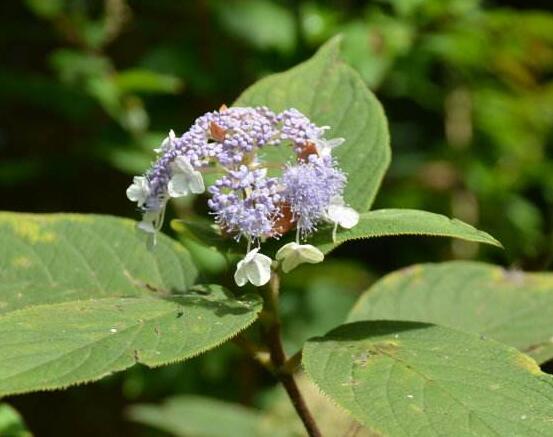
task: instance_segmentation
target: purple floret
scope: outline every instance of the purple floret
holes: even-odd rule
[[[337,168],[331,157],[319,157],[315,155],[310,155],[307,160],[294,166],[288,166],[282,175],[282,183],[284,187],[282,194],[283,200],[290,205],[293,216],[302,235],[306,235],[316,230],[316,225],[324,219],[331,200],[335,196],[341,196],[346,182],[346,177],[342,171]]]
[[[209,188],[212,198],[208,200],[208,204],[216,218],[216,222],[227,232],[236,235],[237,239],[243,235],[249,238],[260,238],[271,234],[275,220],[279,215],[278,205],[280,200],[276,178],[267,178],[265,169],[251,170],[243,165],[236,171],[232,171],[227,175],[217,181],[214,185]]]

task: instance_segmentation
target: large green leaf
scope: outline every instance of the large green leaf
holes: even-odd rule
[[[0,395],[55,388],[98,379],[115,371],[124,369],[138,362],[152,367],[188,358],[220,344],[251,324],[260,310],[259,298],[250,296],[237,300],[217,287],[192,287],[198,273],[185,248],[165,236],[159,235],[157,246],[150,252],[146,247],[145,238],[132,221],[113,217],[66,214],[42,215],[0,213],[0,351]]]
[[[136,224],[131,220],[105,216],[70,214],[36,214],[0,213],[0,314],[30,305],[94,298],[108,297],[166,295],[176,291],[185,291],[196,281],[197,273],[186,248],[163,235],[159,235],[157,247],[150,251],[145,244],[146,236],[136,228]]]
[[[305,429],[283,387],[276,386],[262,394],[264,409],[259,410],[204,397],[186,395],[169,398],[161,404],[139,404],[131,406],[127,414],[131,420],[165,431],[176,436],[229,437],[268,437],[305,437]],[[363,427],[342,409],[333,404],[303,373],[296,375],[296,381],[304,399],[319,427],[328,436],[345,436],[344,430],[348,430],[357,437],[376,437],[369,430]]]
[[[127,414],[134,421],[160,429],[176,436],[230,437],[261,436],[260,431],[262,415],[258,411],[235,404],[197,396],[179,396],[168,399],[162,405],[151,405],[145,404],[132,406]]]
[[[369,321],[342,325],[323,337],[310,340],[304,349],[303,362],[308,374],[323,391],[360,421],[380,433],[391,436],[492,436],[503,435],[536,436],[551,435],[553,428],[553,378],[543,373],[532,359],[515,349],[488,338],[433,325],[411,322]]]
[[[205,294],[189,292],[183,296],[164,299],[145,297],[119,298],[105,298],[40,305],[10,312],[0,316],[0,396],[10,394],[63,387],[73,384],[96,380],[139,363],[152,367],[190,358],[224,342],[254,322],[261,307],[260,299],[256,296],[247,296],[239,300],[226,295],[220,288],[213,287]]]
[[[352,229],[337,231],[336,242],[333,242],[331,229],[323,228],[318,231],[309,242],[319,247],[324,253],[328,253],[340,244],[350,240],[388,236],[407,235],[419,235],[449,237],[493,245],[501,247],[500,243],[490,235],[471,226],[457,219],[451,219],[443,215],[418,210],[402,209],[381,209],[360,214],[359,224]]]
[[[525,273],[518,271],[509,271],[496,266],[473,262],[456,261],[441,264],[416,266],[390,274],[379,281],[360,298],[348,317],[348,321],[373,320],[401,320],[429,322],[481,334],[515,347],[531,355],[540,363],[553,357],[553,273]]]
[[[285,72],[269,76],[259,81],[244,92],[233,105],[238,106],[250,106],[265,105],[277,112],[293,107],[303,112],[319,125],[330,125],[329,137],[343,137],[347,141],[334,151],[341,168],[348,174],[348,182],[345,193],[345,198],[350,205],[360,211],[369,210],[390,160],[389,136],[386,119],[379,103],[363,82],[358,73],[339,59],[340,51],[340,38],[334,38],[326,44],[309,60]],[[271,150],[267,149],[268,157],[282,161],[289,158],[289,153],[277,148]],[[272,150],[277,155],[271,155]]]

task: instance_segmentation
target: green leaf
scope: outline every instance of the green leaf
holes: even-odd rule
[[[166,236],[159,234],[157,246],[151,251],[146,248],[147,235],[136,229],[136,223],[130,220],[107,216],[68,214],[38,214],[0,213],[0,314],[30,305],[108,297],[163,296],[187,290],[196,280],[197,272],[186,249]]]
[[[210,248],[214,248],[224,253],[240,251],[242,249],[231,236],[224,237],[219,227],[209,220],[201,217],[188,217],[184,219],[173,219],[170,224],[172,229],[176,232],[183,235],[186,239],[191,239],[198,243]]]
[[[368,89],[356,71],[340,60],[340,38],[334,38],[326,44],[309,60],[285,72],[269,76],[261,80],[245,91],[233,105],[238,106],[250,106],[265,105],[275,111],[280,111],[293,107],[303,112],[319,125],[327,125],[331,127],[327,137],[343,137],[347,141],[334,151],[340,166],[348,176],[348,183],[345,192],[345,200],[358,211],[367,211],[371,205],[390,160],[389,135],[385,115],[378,101]],[[282,162],[290,158],[289,148],[267,148],[266,153],[267,159]]]
[[[390,274],[379,281],[360,298],[348,317],[349,322],[365,320],[404,320],[434,323],[484,335],[517,348],[530,355],[540,363],[553,358],[553,273],[525,273],[518,271],[510,271],[491,265],[473,262],[456,261],[440,264],[418,265]]]
[[[33,435],[28,430],[19,413],[12,407],[8,404],[2,402],[0,405],[0,435],[4,437],[30,437]]]
[[[162,405],[151,405],[145,404],[132,406],[127,413],[131,420],[160,429],[176,436],[231,437],[260,436],[259,431],[262,415],[255,410],[235,404],[197,396],[179,396],[168,399]]]
[[[332,232],[330,228],[321,228],[309,242],[319,247],[324,253],[328,253],[342,243],[351,240],[388,236],[407,235],[419,235],[449,237],[470,241],[489,244],[501,247],[500,243],[488,234],[473,227],[457,219],[451,219],[443,215],[418,210],[402,209],[384,209],[361,213],[358,225],[351,229],[338,231],[336,237],[336,242],[332,243]]]
[[[387,436],[426,436],[551,435],[553,414],[553,377],[543,373],[532,359],[512,348],[490,339],[433,325],[411,322],[383,321],[368,321],[342,325],[321,338],[314,338],[307,343],[303,353],[303,363],[308,374],[322,391],[364,424]]]
[[[64,0],[25,0],[26,5],[30,9],[37,15],[42,18],[47,18],[49,19],[54,18],[62,12],[64,8]]]
[[[146,247],[146,235],[137,230],[134,222],[113,217],[71,214],[34,215],[30,214],[0,213],[0,258],[3,263],[0,275],[0,395],[55,388],[98,379],[115,371],[122,370],[138,362],[150,366],[156,366],[188,358],[221,344],[252,323],[260,310],[259,298],[250,296],[237,300],[216,286],[191,288],[198,274],[185,248],[165,236],[159,235],[157,246],[150,252]]]
[[[134,68],[120,72],[115,76],[115,83],[121,93],[166,93],[173,94],[179,92],[183,85],[181,80],[174,76],[163,74],[150,70]]]
[[[262,50],[275,49],[283,53],[288,53],[294,49],[296,42],[296,35],[294,15],[290,9],[268,0],[239,0],[231,2],[219,2],[215,10],[222,25],[231,34]]]
[[[262,394],[264,409],[259,410],[200,396],[177,396],[167,399],[161,404],[138,404],[131,406],[127,413],[130,420],[162,430],[175,436],[236,437],[248,436],[253,437],[305,437],[305,429],[284,389],[280,386],[276,386]],[[319,389],[302,373],[295,378],[304,399],[321,430],[342,430],[355,429],[355,437],[375,437],[370,431],[362,427],[345,412],[320,393]],[[328,435],[342,435],[337,432]]]
[[[240,300],[228,295],[219,287],[212,287],[207,294],[188,292],[184,295],[163,299],[147,297],[121,298],[104,298],[34,306],[0,315],[0,348],[2,352],[0,363],[0,396],[39,390],[61,388],[69,385],[96,380],[139,363],[153,367],[187,359],[215,347],[232,337],[255,321],[261,308],[259,296],[245,296]]]

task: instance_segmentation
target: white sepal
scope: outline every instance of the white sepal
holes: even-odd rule
[[[190,193],[199,194],[205,192],[205,187],[202,175],[199,171],[195,170],[187,158],[179,155],[171,165],[172,176],[168,184],[168,192],[171,197],[182,197],[187,195]]]
[[[241,287],[249,282],[258,287],[266,284],[270,280],[271,272],[271,266],[272,260],[268,256],[258,253],[259,248],[255,248],[246,254],[246,256],[242,260],[238,262],[234,277],[236,284]]]
[[[338,225],[346,229],[350,229],[357,225],[359,221],[359,213],[352,208],[345,205],[344,199],[340,196],[334,196],[331,201],[326,214],[326,219],[334,225],[332,237],[334,243],[336,240],[336,233]]]
[[[148,248],[151,249],[154,247],[157,241],[157,233],[161,228],[163,223],[165,212],[165,205],[163,205],[161,209],[158,210],[146,211],[143,215],[141,222],[138,223],[137,227],[141,230],[149,234],[148,241]]]
[[[319,249],[312,245],[307,244],[303,245],[295,242],[291,242],[281,247],[276,255],[276,260],[281,262],[282,269],[284,273],[288,273],[302,263],[309,263],[313,264],[321,262],[324,260],[324,254]]]
[[[327,216],[328,220],[332,222],[337,224],[346,229],[350,229],[357,225],[359,221],[359,215],[357,211],[350,207],[346,206],[344,201],[341,196],[334,196],[331,200],[330,205],[327,211]]]
[[[155,148],[154,151],[155,152],[159,154],[165,151],[170,147],[172,143],[176,138],[176,136],[173,130],[170,130],[168,135],[162,142],[159,148]]]
[[[345,138],[340,138],[328,139],[321,138],[313,141],[317,150],[318,155],[322,157],[327,156],[331,156],[333,149],[339,146],[345,142]]]
[[[148,182],[146,178],[142,176],[135,176],[133,179],[133,183],[127,188],[126,193],[128,199],[132,201],[137,203],[139,207],[142,207],[147,199],[150,193],[150,187]]]

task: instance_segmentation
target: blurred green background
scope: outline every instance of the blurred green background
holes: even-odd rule
[[[320,334],[339,323],[358,294],[380,275],[411,263],[463,258],[485,260],[529,270],[550,270],[553,260],[553,15],[550,1],[409,0],[343,1],[213,0],[27,0],[0,3],[0,186],[2,209],[39,212],[70,211],[102,213],[138,217],[124,192],[133,174],[141,174],[154,157],[153,151],[171,128],[181,135],[198,115],[232,102],[245,87],[264,75],[288,68],[309,57],[329,37],[342,32],[344,57],[361,75],[383,104],[391,126],[393,161],[374,207],[418,208],[455,216],[493,234],[506,245],[504,252],[458,241],[407,238],[348,243],[323,268],[303,268],[286,280],[282,304],[287,326],[287,341],[291,352],[308,336]],[[60,392],[27,395],[11,398],[36,435],[83,436],[158,435],[153,431],[127,421],[124,416],[125,407],[137,402],[156,402],[176,393],[198,393],[257,406],[268,402],[273,381],[229,344],[207,355],[179,365],[153,370],[137,368],[99,383]],[[220,275],[225,263],[194,244],[186,243],[207,275]],[[194,209],[196,205],[178,204],[173,216]]]

